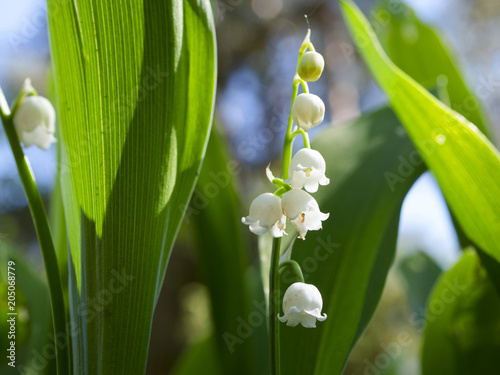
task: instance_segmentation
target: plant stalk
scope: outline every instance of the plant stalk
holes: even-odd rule
[[[280,351],[279,322],[277,318],[279,312],[280,298],[280,281],[279,264],[281,244],[281,237],[274,238],[272,252],[270,269],[269,308],[269,327],[271,375],[280,375]],[[302,134],[304,138],[304,143],[305,147],[310,148],[308,135],[303,131],[298,131],[292,134],[293,121],[292,114],[292,107],[298,92],[299,85],[302,85],[304,92],[309,92],[308,87],[306,82],[301,79],[296,72],[293,82],[293,89],[289,116],[283,149],[283,158],[282,181],[289,178],[288,170],[291,162],[293,141],[296,135]],[[307,48],[315,50],[309,40],[310,30],[309,30],[299,51],[299,55],[297,65],[297,72],[302,57]],[[276,195],[280,196],[288,190],[286,187],[282,187],[275,192]]]
[[[0,89],[0,116],[17,165],[19,175],[21,179],[33,220],[40,246],[44,263],[49,288],[52,311],[52,316],[56,347],[56,352],[57,374],[62,375],[70,374],[69,369],[68,339],[66,329],[66,314],[63,293],[54,245],[42,199],[37,188],[28,160],[23,151],[13,123],[13,118],[2,90]],[[65,335],[66,345],[58,345],[58,337],[61,333]]]
[[[277,317],[279,312],[280,296],[279,273],[279,265],[281,242],[281,238],[273,238],[273,244],[271,260],[270,275],[269,298],[269,325],[270,349],[271,375],[280,375],[280,347],[279,326],[279,322]]]
[[[304,277],[301,269],[299,265],[296,261],[292,260],[288,260],[279,264],[280,273],[287,267],[291,269],[291,270],[298,281],[304,283]]]
[[[299,80],[294,79],[293,85],[292,98],[286,134],[285,137],[283,151],[283,169],[282,174],[283,180],[288,179],[289,175],[288,171],[292,156],[292,146],[293,142],[292,131],[293,122],[292,113],[292,109],[293,103],[297,95],[298,91]]]

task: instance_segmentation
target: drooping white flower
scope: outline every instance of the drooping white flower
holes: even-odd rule
[[[305,131],[309,131],[313,127],[318,125],[324,120],[325,106],[322,100],[316,95],[308,93],[301,93],[294,101],[292,107],[292,117],[294,122],[297,126]]]
[[[323,71],[324,67],[324,59],[322,55],[317,52],[313,51],[309,51],[304,53],[301,59],[298,69],[298,73],[301,78],[306,81],[310,82],[317,81],[321,75]]]
[[[325,175],[326,165],[325,161],[320,152],[312,149],[303,148],[294,155],[289,166],[289,174],[290,178],[287,180],[293,188],[300,188],[304,187],[308,192],[312,193],[317,192],[319,184],[324,185],[328,185],[330,181]]]
[[[286,224],[286,217],[283,215],[281,203],[281,199],[276,195],[269,193],[264,193],[254,199],[250,207],[249,216],[242,218],[242,223],[249,225],[249,230],[258,235],[262,235],[269,231],[273,237],[281,237],[283,236]]]
[[[49,148],[52,143],[57,142],[54,136],[55,130],[55,111],[50,101],[43,97],[39,96],[31,96],[23,98],[15,112],[13,120],[18,137],[25,147],[35,145],[45,150]]]
[[[322,221],[326,220],[329,216],[329,214],[321,213],[317,201],[308,193],[298,188],[294,188],[284,194],[283,194],[281,202],[284,214],[288,217],[299,233],[300,238],[304,239],[308,230],[318,230],[322,228]]]
[[[326,314],[321,314],[321,312],[323,305],[322,297],[318,289],[313,285],[300,282],[297,282],[293,284],[286,290],[283,301],[283,307],[284,315],[277,318],[282,322],[286,322],[288,326],[296,327],[300,323],[303,327],[310,328],[316,328],[316,320],[321,321],[326,320],[327,316]]]

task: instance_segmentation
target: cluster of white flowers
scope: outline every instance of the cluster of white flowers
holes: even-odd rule
[[[325,175],[326,162],[318,151],[304,148],[298,151],[292,159],[289,170],[290,177],[286,181],[290,187],[288,191],[283,194],[281,198],[271,193],[264,193],[255,198],[250,207],[249,215],[242,218],[242,222],[250,227],[253,233],[260,235],[270,232],[273,237],[282,237],[285,232],[286,218],[288,218],[298,231],[300,238],[305,239],[308,230],[318,230],[322,228],[322,221],[327,219],[329,214],[321,213],[317,202],[312,196],[302,189],[303,188],[309,192],[316,192],[319,185],[327,185],[330,181]]]
[[[294,84],[301,84],[304,91],[293,100],[291,108],[291,118],[297,127],[292,131],[290,123],[285,144],[291,151],[291,143],[294,137],[300,134],[304,137],[304,148],[300,149],[290,160],[291,152],[284,153],[284,176],[285,180],[275,178],[267,168],[268,179],[278,187],[275,193],[264,193],[255,198],[251,204],[248,216],[242,218],[242,222],[249,226],[250,231],[258,235],[262,235],[268,232],[275,238],[282,237],[285,232],[287,218],[294,225],[301,239],[305,239],[307,232],[322,229],[322,222],[329,217],[329,213],[322,213],[317,202],[309,193],[317,193],[319,185],[328,185],[330,181],[325,175],[326,165],[324,158],[318,151],[310,148],[307,131],[318,125],[324,120],[325,106],[322,100],[316,95],[309,93],[306,82],[315,81],[320,77],[324,67],[324,61],[322,55],[315,52],[307,34],[302,51],[308,46],[312,50],[302,54],[300,59]],[[313,285],[298,282],[291,285],[287,290],[284,297],[283,306],[284,315],[277,318],[291,326],[296,326],[300,323],[305,327],[316,327],[316,320],[322,321],[326,319],[326,314],[321,314],[323,302],[319,290]]]
[[[322,221],[327,219],[329,214],[321,213],[317,202],[309,193],[316,193],[319,185],[328,185],[330,180],[325,175],[326,163],[319,151],[308,148],[302,148],[291,159],[288,170],[289,177],[284,183],[287,191],[280,197],[270,193],[264,193],[255,198],[250,207],[249,215],[242,218],[242,222],[250,227],[251,232],[261,235],[269,231],[273,237],[282,237],[285,232],[286,217],[288,218],[298,231],[300,238],[305,239],[308,230],[318,230],[322,228]],[[308,93],[304,93],[297,96],[293,103],[291,112],[293,120],[297,127],[306,132],[323,121],[325,107],[323,102],[318,96]],[[321,73],[324,63],[320,54],[316,52],[307,52],[302,59],[298,70],[300,75],[304,57],[314,53],[314,58],[308,60],[310,65],[321,61],[320,70],[309,67],[303,69],[310,74],[305,78],[301,77],[306,82],[311,74],[315,81]],[[269,171],[268,176],[272,183],[275,179]]]

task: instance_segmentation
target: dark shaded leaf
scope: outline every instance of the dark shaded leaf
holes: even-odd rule
[[[459,262],[442,277],[432,294],[428,307],[426,318],[427,326],[425,331],[422,358],[422,375],[447,375],[494,374],[498,372],[498,354],[500,350],[500,299],[486,271],[481,267],[479,259],[473,251],[466,251]]]
[[[247,283],[247,273],[249,266],[247,241],[248,237],[242,235],[242,230],[246,230],[241,223],[241,209],[240,198],[233,180],[241,171],[241,167],[236,160],[229,160],[221,136],[214,131],[211,137],[203,166],[190,207],[186,215],[186,221],[195,223],[199,265],[210,293],[215,330],[213,338],[223,374],[259,374],[268,369],[267,358],[266,341],[266,309],[263,294],[260,298],[260,305],[252,299]]]
[[[423,163],[395,116],[388,108],[361,117],[349,124],[326,130],[313,144],[325,157],[330,185],[321,188],[316,195],[322,212],[329,212],[331,216],[323,225],[323,230],[308,233],[305,241],[296,240],[292,256],[301,265],[307,283],[315,284],[323,295],[324,309],[329,318],[315,329],[282,326],[281,333],[283,374],[341,374],[349,353],[368,323],[380,298],[388,271],[394,256],[401,205],[409,189],[424,169]]]

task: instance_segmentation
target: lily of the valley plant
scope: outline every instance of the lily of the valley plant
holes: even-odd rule
[[[55,132],[55,111],[52,105],[46,98],[38,96],[29,79],[27,79],[10,110],[3,93],[0,88],[0,115],[18,170],[25,192],[39,240],[47,277],[51,301],[53,328],[55,335],[66,332],[66,313],[62,287],[53,240],[41,196],[36,186],[29,162],[20,145],[27,147],[34,145],[46,151],[56,140],[54,136]],[[69,360],[68,347],[56,345],[56,361],[58,374],[69,374]]]
[[[313,285],[304,283],[302,272],[297,262],[287,259],[280,262],[281,239],[285,232],[287,219],[292,223],[301,239],[305,240],[308,231],[322,229],[322,222],[329,218],[329,213],[322,213],[317,202],[309,193],[317,193],[319,185],[329,185],[329,179],[325,176],[326,164],[321,154],[310,146],[308,131],[323,122],[326,107],[320,97],[309,92],[307,82],[315,81],[320,77],[324,67],[324,60],[311,43],[309,30],[300,48],[296,73],[293,82],[292,102],[283,149],[283,178],[275,178],[268,166],[266,173],[268,178],[276,187],[274,193],[264,193],[255,198],[251,204],[248,216],[241,219],[251,231],[259,236],[269,232],[274,238],[270,269],[269,320],[271,374],[280,374],[280,361],[279,326],[276,321],[286,322],[288,326],[294,327],[299,324],[307,328],[316,328],[316,320],[324,321],[327,315],[321,313],[323,303],[320,291]],[[283,315],[278,317],[279,295],[279,275],[286,267],[292,270],[298,281],[289,286],[285,293],[283,301]],[[303,136],[304,146],[292,157],[292,141],[299,135]],[[297,96],[299,85],[304,92]]]

